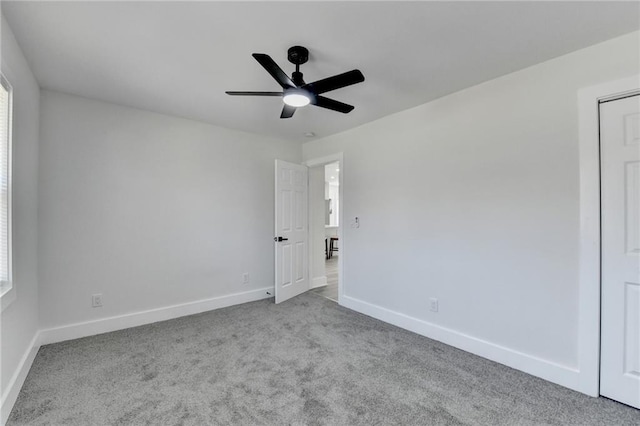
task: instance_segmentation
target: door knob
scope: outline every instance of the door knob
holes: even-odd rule
[[[278,242],[287,241],[288,241],[288,238],[278,237],[274,237],[274,241]]]

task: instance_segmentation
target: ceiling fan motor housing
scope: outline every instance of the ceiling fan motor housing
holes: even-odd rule
[[[299,46],[294,46],[288,49],[288,60],[292,63],[296,65],[301,65],[307,62],[309,55],[309,51],[305,47]]]

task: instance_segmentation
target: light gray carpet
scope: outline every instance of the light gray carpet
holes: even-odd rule
[[[305,294],[278,306],[266,300],[126,330],[41,347],[10,417],[9,425],[205,425],[209,424],[276,425],[628,425],[640,425],[640,411],[602,398],[592,398],[353,312],[317,295]]]

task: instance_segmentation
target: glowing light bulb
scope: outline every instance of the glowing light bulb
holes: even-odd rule
[[[295,89],[291,89],[286,92],[283,98],[284,103],[290,106],[297,107],[304,107],[310,103],[310,99],[308,95],[304,91]]]

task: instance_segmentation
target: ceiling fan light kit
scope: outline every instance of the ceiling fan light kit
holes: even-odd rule
[[[289,89],[284,91],[283,102],[288,105],[295,107],[303,107],[309,104],[311,100],[309,96],[308,92],[298,89]]]
[[[300,66],[308,61],[309,54],[308,49],[301,46],[294,46],[288,49],[288,60],[297,67],[291,78],[266,54],[256,53],[252,55],[278,83],[282,88],[283,92],[237,91],[227,91],[227,95],[238,96],[281,96],[285,104],[279,118],[288,118],[292,117],[296,109],[310,104],[320,107],[348,114],[355,107],[320,95],[327,92],[365,81],[364,75],[357,69],[310,83],[305,83],[302,72],[300,72]]]

